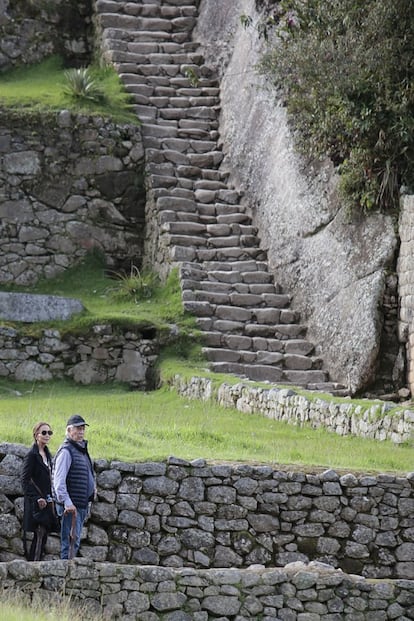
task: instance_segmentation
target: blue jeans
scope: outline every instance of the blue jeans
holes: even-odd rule
[[[63,514],[63,507],[57,505],[58,515],[60,512],[61,518],[61,559],[75,558],[80,546],[81,533],[83,525],[88,513],[88,508],[83,509],[77,508],[76,520],[74,536],[74,541],[71,543],[70,534],[72,523],[72,513]],[[74,553],[70,556],[71,545]]]

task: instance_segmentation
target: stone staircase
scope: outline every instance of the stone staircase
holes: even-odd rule
[[[228,174],[220,167],[223,159],[219,133],[220,85],[212,70],[206,66],[198,45],[191,39],[198,13],[198,0],[146,0],[142,1],[96,0],[96,20],[103,56],[114,65],[133,101],[133,107],[142,122],[142,132],[147,164],[148,226],[146,255],[153,258],[153,264],[179,265],[184,308],[194,314],[204,335],[204,352],[213,371],[239,375],[251,379],[287,384],[338,394],[344,393],[343,387],[330,381],[319,357],[314,355],[314,346],[305,339],[306,330],[295,311],[290,309],[290,297],[282,292],[269,272],[266,254],[260,247],[258,236],[241,196],[228,182]]]

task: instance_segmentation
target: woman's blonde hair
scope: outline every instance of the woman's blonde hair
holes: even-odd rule
[[[42,421],[43,422],[39,422],[34,426],[33,431],[33,436],[35,440],[37,435],[40,429],[43,425],[47,425],[51,430],[51,427],[49,423]]]

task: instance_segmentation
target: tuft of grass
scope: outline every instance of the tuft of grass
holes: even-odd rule
[[[116,299],[133,299],[136,304],[141,300],[151,298],[160,283],[159,277],[157,273],[146,271],[140,271],[138,267],[132,264],[128,274],[125,270],[119,271],[109,271],[108,274],[117,281],[115,285],[109,289],[110,294]]]
[[[77,605],[75,601],[70,598],[65,598],[54,592],[43,591],[40,593],[34,592],[31,594],[26,592],[4,589],[0,591],[0,619],[3,621],[32,621],[34,617],[38,621],[102,621],[103,617],[99,612],[93,609],[91,605]]]
[[[167,385],[154,392],[131,392],[127,387],[117,384],[97,386],[76,385],[68,381],[55,381],[44,384],[12,383],[0,377],[0,436],[3,441],[31,445],[31,429],[38,420],[48,420],[55,432],[50,446],[53,454],[64,437],[66,421],[73,412],[81,414],[89,424],[88,437],[91,454],[94,458],[114,459],[132,462],[163,460],[172,455],[186,459],[205,458],[212,461],[227,461],[251,463],[262,463],[315,470],[330,468],[343,471],[406,473],[412,471],[412,446],[408,444],[396,446],[390,442],[382,442],[349,436],[345,437],[319,429],[302,428],[272,420],[257,414],[245,414],[231,408],[223,408],[213,402],[203,402],[182,397]]]
[[[131,110],[130,97],[126,92],[114,68],[110,66],[100,67],[94,65],[83,70],[69,70],[69,74],[77,77],[78,84],[68,89],[68,70],[64,67],[62,58],[54,55],[37,64],[13,69],[0,74],[0,105],[24,112],[70,109],[74,112],[112,117],[116,122],[138,124],[139,120],[135,113]],[[84,91],[88,83],[93,83],[93,88],[88,86],[89,93],[102,93],[102,97],[96,97],[92,99],[87,97],[73,96],[75,89],[82,93],[80,77],[86,72],[86,76],[83,80]]]

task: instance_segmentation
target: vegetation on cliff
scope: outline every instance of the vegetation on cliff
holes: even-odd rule
[[[302,151],[310,157],[330,157],[340,172],[340,187],[347,204],[353,208],[389,210],[398,209],[400,188],[407,185],[409,192],[414,190],[414,4],[409,0],[364,0],[257,0],[257,7],[265,13],[257,26],[261,37],[267,40],[268,47],[260,68],[278,88],[285,102]],[[247,26],[252,22],[248,16],[242,16],[242,23]]]

